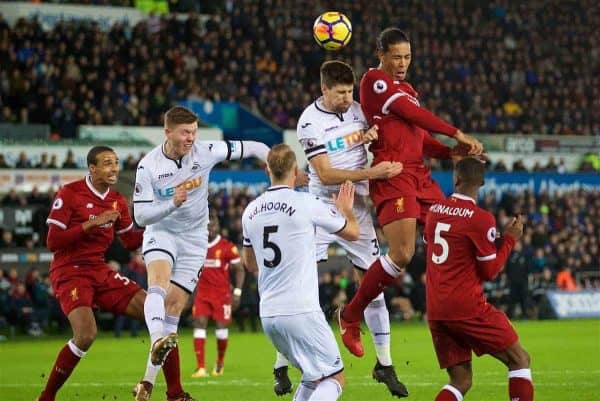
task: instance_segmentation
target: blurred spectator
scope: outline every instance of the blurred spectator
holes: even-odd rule
[[[74,154],[70,149],[67,153],[66,159],[63,163],[62,168],[65,169],[74,169],[78,168],[77,164],[75,160]]]
[[[24,151],[21,151],[19,154],[18,159],[15,165],[15,168],[23,169],[27,169],[32,167],[31,164]]]
[[[517,318],[516,307],[520,306],[520,312],[519,316],[522,318],[526,317],[528,305],[529,290],[528,285],[529,274],[528,267],[530,264],[530,256],[524,250],[521,241],[516,241],[513,251],[506,262],[505,270],[509,287],[509,292],[510,302],[508,310],[508,314],[511,319]]]
[[[0,248],[7,248],[16,247],[16,241],[14,240],[14,236],[12,231],[7,229],[3,229],[2,234],[0,240]]]
[[[6,162],[4,154],[0,153],[0,168],[11,168],[11,166]]]
[[[562,270],[557,274],[556,281],[558,288],[564,291],[577,291],[579,288],[575,281],[575,278],[573,277],[571,268],[568,266],[564,266]]]

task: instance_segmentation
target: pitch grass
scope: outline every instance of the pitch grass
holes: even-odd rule
[[[590,401],[600,399],[600,320],[573,320],[564,321],[520,322],[515,324],[522,342],[531,355],[536,395],[536,400],[561,401]],[[291,394],[277,399],[272,390],[272,366],[275,353],[263,333],[232,333],[223,377],[204,379],[191,379],[190,375],[195,368],[195,363],[190,330],[184,330],[180,337],[183,380],[185,388],[200,400],[222,401],[235,400],[291,400]],[[146,359],[147,341],[144,337],[115,339],[108,333],[103,333],[58,395],[57,400],[131,400],[130,389],[140,378]],[[36,400],[58,351],[68,337],[33,339],[26,338],[0,343],[0,401]],[[437,367],[428,330],[422,323],[394,324],[392,331],[393,356],[399,377],[409,388],[411,400],[433,400],[440,387],[446,383],[446,374]],[[367,354],[363,359],[352,357],[342,348],[347,383],[340,400],[392,400],[384,385],[373,382],[370,375],[375,359],[368,334],[364,337]],[[489,356],[474,359],[474,385],[466,400],[507,401],[507,373],[503,365]],[[216,352],[214,330],[210,329],[207,344],[207,368],[211,370]],[[155,389],[153,400],[165,400],[162,373]],[[291,369],[294,387],[300,375]]]

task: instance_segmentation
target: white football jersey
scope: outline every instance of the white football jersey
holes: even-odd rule
[[[135,207],[141,203],[157,206],[165,202],[171,202],[175,188],[182,183],[188,191],[187,200],[178,208],[159,221],[149,226],[149,228],[176,233],[189,231],[206,230],[208,219],[208,189],[209,175],[212,168],[221,161],[239,159],[243,157],[243,146],[241,141],[196,141],[189,153],[179,160],[169,159],[164,152],[163,144],[156,147],[145,156],[138,164],[133,198],[135,215]]]
[[[361,131],[368,129],[368,124],[358,102],[354,102],[346,112],[342,114],[327,111],[322,104],[322,96],[305,109],[299,119],[297,127],[297,136],[302,145],[308,160],[320,154],[327,154],[333,168],[349,170],[364,169],[368,163],[366,147],[361,138]],[[310,182],[309,191],[314,194],[330,197],[330,194],[339,190],[339,185],[323,185],[315,171],[310,164],[309,169]],[[360,195],[368,195],[368,180],[356,182],[356,193]]]
[[[341,231],[346,226],[346,220],[333,206],[325,204],[314,195],[304,192],[297,192],[286,186],[274,186],[251,202],[245,210],[242,217],[243,233],[243,245],[253,247],[259,269],[258,282],[258,289],[260,296],[260,317],[268,317],[321,311],[319,301],[315,237],[316,226],[320,226],[332,233]]]

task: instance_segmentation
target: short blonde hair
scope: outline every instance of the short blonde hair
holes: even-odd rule
[[[194,123],[198,121],[198,117],[194,112],[187,108],[180,106],[174,106],[167,111],[164,116],[165,128],[171,129],[181,124],[190,124]]]
[[[272,178],[279,180],[285,178],[291,173],[293,168],[296,163],[296,156],[292,149],[287,144],[278,144],[271,148],[267,156],[267,164]]]

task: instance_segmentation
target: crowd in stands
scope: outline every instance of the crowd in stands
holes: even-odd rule
[[[160,125],[162,112],[176,101],[207,99],[239,102],[283,128],[295,127],[299,114],[320,92],[318,70],[323,58],[339,58],[352,64],[359,78],[369,67],[376,66],[375,40],[382,27],[399,26],[411,36],[413,62],[408,78],[420,94],[422,104],[469,132],[565,134],[600,135],[600,78],[595,68],[600,49],[592,30],[599,24],[597,13],[587,13],[596,4],[591,0],[575,2],[550,2],[538,0],[525,2],[443,2],[408,0],[399,5],[393,1],[331,1],[328,8],[344,11],[354,23],[352,43],[339,53],[327,54],[314,43],[311,33],[313,19],[324,10],[320,1],[286,2],[279,0],[224,1],[206,21],[193,13],[185,21],[172,16],[152,16],[135,26],[116,24],[107,32],[102,32],[98,24],[62,22],[46,33],[35,19],[21,20],[11,27],[0,15],[0,122],[41,123],[50,124],[52,131],[64,137],[75,137],[77,124],[109,124]]]
[[[495,214],[499,228],[505,226],[513,214],[520,213],[526,217],[525,233],[518,242],[503,271],[495,280],[486,283],[485,290],[489,301],[504,310],[513,318],[534,318],[547,316],[545,292],[550,289],[569,291],[584,289],[600,289],[600,191],[587,191],[579,190],[550,196],[546,193],[535,195],[527,192],[520,194],[507,192],[498,199],[493,192],[480,199],[481,206]],[[19,326],[37,336],[51,321],[64,328],[64,319],[52,294],[46,272],[31,268],[25,277],[19,277],[16,269],[4,270],[0,268],[0,329],[7,325]],[[395,318],[408,319],[425,316],[425,263],[423,242],[419,242],[413,259],[403,280],[386,289],[385,293],[389,308]],[[253,197],[244,189],[233,189],[230,193],[223,190],[211,193],[209,199],[212,218],[219,218],[222,229],[222,235],[237,243],[241,243],[241,214]],[[322,270],[320,277],[320,298],[323,309],[328,311],[352,298],[357,285],[350,266],[344,263]],[[107,253],[107,259],[116,270],[145,286],[145,269],[140,252],[129,253],[116,242]],[[258,296],[255,276],[247,273],[241,308],[234,315],[240,329],[257,329]],[[3,205],[10,204],[6,199],[25,199],[50,205],[53,193],[43,194],[33,193],[26,197],[12,192],[3,197]],[[4,230],[0,240],[0,248],[16,246],[11,231]],[[45,234],[39,231],[37,243],[30,243],[26,246],[43,246]],[[126,324],[122,318],[116,325],[118,335]],[[385,238],[380,234],[381,250],[386,253]],[[132,334],[136,333],[138,326],[131,324]]]

